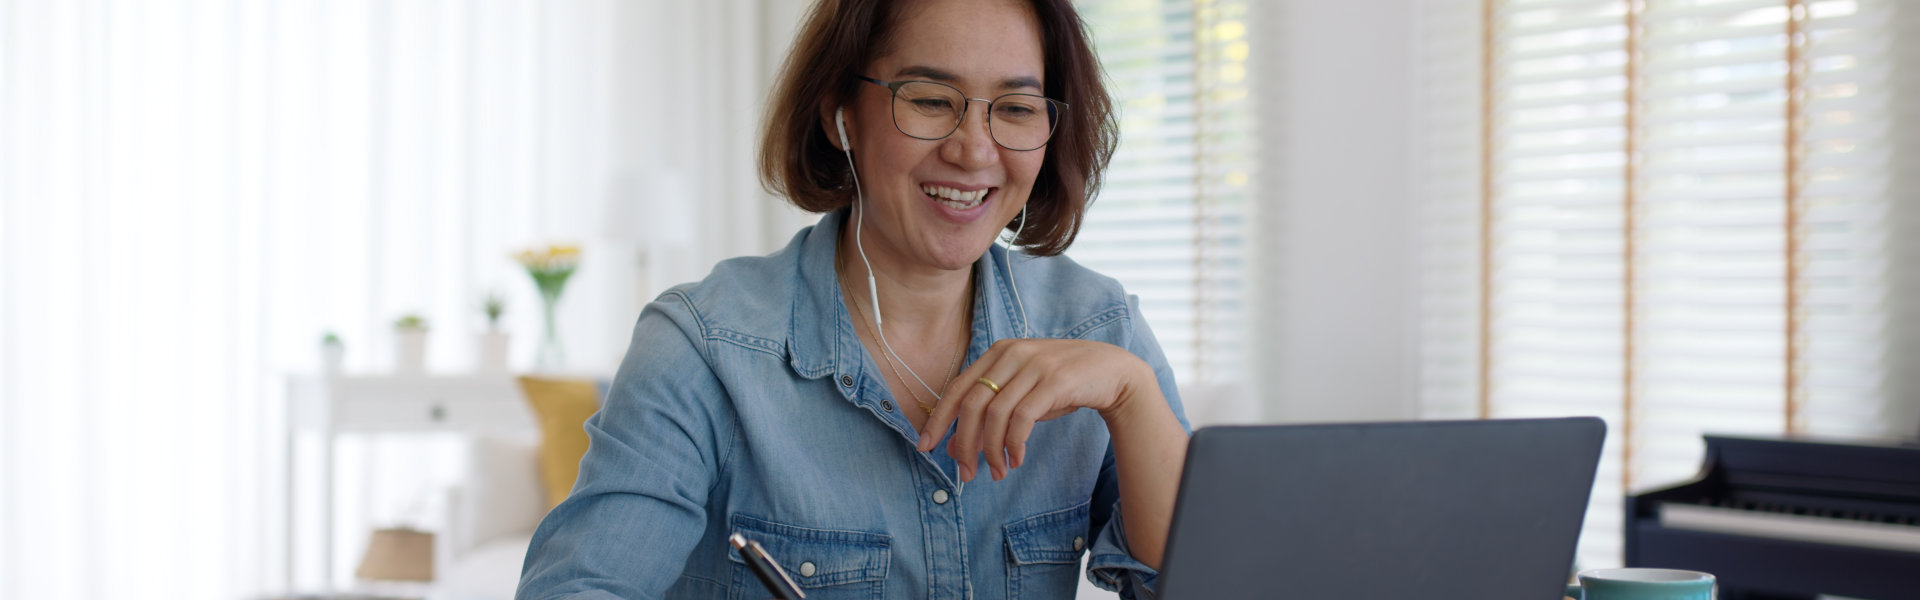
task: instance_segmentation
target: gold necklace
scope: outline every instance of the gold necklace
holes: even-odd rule
[[[908,392],[910,397],[929,417],[940,399],[936,394],[935,404],[929,404],[920,397],[903,375],[889,352],[882,352],[883,360]],[[951,358],[943,383],[943,390],[956,375],[959,359],[966,346],[964,342],[957,346]],[[853,306],[859,321],[870,337],[878,341],[879,337],[874,325],[870,324],[859,302],[855,301],[846,303]],[[837,262],[840,268],[836,274],[838,282],[842,288],[843,297],[850,297],[850,287],[844,279],[844,254]],[[971,303],[963,301],[963,308]],[[971,278],[968,287],[970,296]]]
[[[889,354],[882,352],[882,358],[894,375],[896,379],[902,382],[903,386],[908,392],[910,397],[929,417],[935,408],[920,398],[912,386],[899,371]],[[877,337],[873,332],[872,326],[868,324],[858,302],[853,302],[856,312],[860,312],[860,322],[868,333],[869,337]]]

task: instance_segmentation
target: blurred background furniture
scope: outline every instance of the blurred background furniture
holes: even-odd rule
[[[513,597],[531,535],[548,508],[540,476],[538,443],[521,436],[479,435],[466,441],[468,468],[459,484],[447,490],[442,532],[436,538],[436,583],[433,597],[448,600],[507,600]]]
[[[449,376],[409,375],[345,376],[337,375],[299,375],[288,380],[286,469],[287,573],[295,573],[294,562],[308,556],[318,561],[328,584],[340,583],[342,574],[334,568],[335,446],[341,434],[436,433],[443,432],[513,434],[530,437],[535,423],[510,374],[482,374]],[[297,441],[305,434],[320,437],[318,465],[320,492],[307,497],[317,499],[321,533],[316,540],[304,540],[292,533],[303,508],[293,486],[302,479]],[[318,550],[318,556],[299,552],[302,546]]]
[[[474,436],[466,440],[465,473],[445,495],[442,535],[437,537],[436,562],[439,566],[435,597],[451,600],[512,599],[532,534],[547,511],[567,497],[578,475],[578,466],[589,446],[583,423],[597,411],[608,389],[608,380],[576,377],[522,376],[515,381],[539,431],[538,437],[491,435]]]

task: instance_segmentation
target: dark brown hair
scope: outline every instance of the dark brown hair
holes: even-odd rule
[[[820,0],[802,25],[768,100],[759,158],[759,174],[764,187],[804,210],[823,213],[849,205],[853,194],[846,161],[819,123],[825,101],[854,97],[859,71],[888,48],[890,33],[904,3],[897,0]],[[1040,31],[1044,56],[1045,95],[1069,104],[1045,150],[1046,154],[1028,202],[1026,225],[1014,243],[1036,255],[1055,255],[1067,249],[1077,235],[1085,211],[1099,187],[1119,136],[1110,101],[1084,25],[1069,0],[1030,0]]]

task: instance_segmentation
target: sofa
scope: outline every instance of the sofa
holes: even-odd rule
[[[533,532],[547,509],[547,500],[540,482],[538,444],[536,439],[485,435],[467,441],[465,471],[460,483],[444,492],[442,523],[435,541],[436,580],[431,597],[440,600],[511,600]]]

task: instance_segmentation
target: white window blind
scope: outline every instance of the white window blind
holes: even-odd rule
[[[1744,434],[1913,435],[1899,367],[1917,359],[1896,321],[1917,296],[1900,279],[1898,205],[1914,197],[1890,180],[1920,134],[1893,126],[1900,101],[1901,6],[1888,0],[1485,0],[1448,0],[1423,7],[1421,128],[1425,203],[1421,393],[1424,413],[1433,417],[1599,415],[1611,425],[1579,555],[1583,567],[1620,563],[1623,494],[1684,481],[1700,468],[1702,432]]]
[[[1493,23],[1493,120],[1491,127],[1492,188],[1489,332],[1491,381],[1488,417],[1517,417],[1580,414],[1599,415],[1610,422],[1609,449],[1601,462],[1585,531],[1618,531],[1621,520],[1620,484],[1622,419],[1624,234],[1621,201],[1624,196],[1626,56],[1624,2],[1603,0],[1532,11],[1520,1],[1499,8]],[[1619,541],[1589,534],[1584,537],[1582,564],[1593,563],[1592,554],[1618,555]]]
[[[1091,268],[1115,277],[1140,298],[1141,308],[1166,353],[1184,391],[1230,385],[1242,380],[1246,294],[1246,231],[1255,131],[1247,77],[1247,7],[1244,2],[1225,0],[1088,0],[1077,4],[1095,39],[1097,54],[1106,71],[1121,126],[1121,140],[1102,189],[1069,256]],[[1190,402],[1210,394],[1188,394]]]

